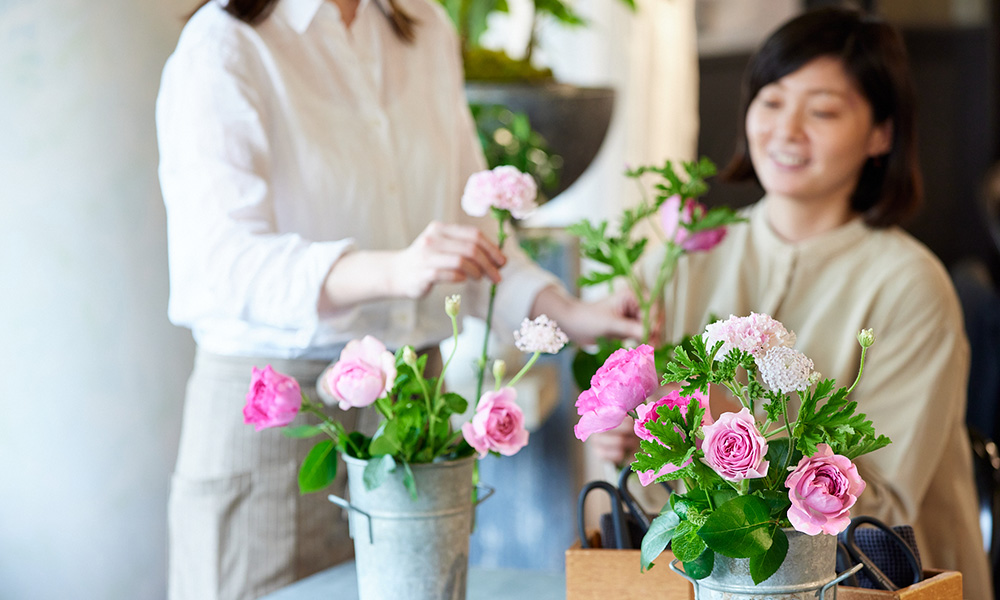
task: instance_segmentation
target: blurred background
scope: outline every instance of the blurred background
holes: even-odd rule
[[[156,174],[157,156],[153,114],[160,73],[194,1],[0,0],[0,341],[0,360],[5,374],[0,399],[0,599],[158,599],[166,597],[166,498],[178,440],[183,390],[195,349],[190,334],[166,321],[167,288],[165,218]],[[634,199],[635,190],[621,176],[624,165],[706,155],[724,165],[738,126],[739,75],[756,43],[778,23],[813,3],[796,0],[642,0],[635,12],[612,0],[581,0],[573,5],[590,23],[581,29],[542,23],[535,59],[549,65],[558,80],[584,87],[611,87],[616,93],[609,127],[589,168],[527,224],[544,232],[584,218],[608,218]],[[952,268],[973,265],[974,279],[994,293],[1000,262],[981,185],[1000,155],[998,131],[1000,3],[995,0],[884,0],[867,3],[904,29],[920,93],[921,155],[928,201],[910,229]],[[579,483],[579,444],[572,443],[572,389],[563,379],[550,425],[539,423],[539,455],[525,455],[526,480],[552,479],[551,460],[565,467],[553,496],[571,504]],[[572,527],[534,520],[535,535],[514,539],[503,553],[480,541],[480,562],[506,565],[517,552],[535,552],[528,566],[561,570],[562,552],[572,541]],[[483,45],[515,48],[523,42],[532,4],[510,0],[511,12],[490,21]],[[716,184],[708,201],[743,204],[758,198],[758,190]],[[576,257],[556,254],[551,263],[571,280]],[[987,409],[995,408],[995,397],[983,401]]]

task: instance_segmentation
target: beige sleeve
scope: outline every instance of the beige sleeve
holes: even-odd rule
[[[860,402],[859,410],[872,418],[877,432],[892,438],[892,445],[857,459],[860,473],[868,485],[856,512],[874,515],[894,523],[914,523],[932,480],[947,454],[962,451],[956,446],[954,431],[964,427],[969,351],[958,301],[947,275],[939,265],[926,264],[917,269],[898,270],[899,276],[890,279],[883,293],[894,300],[880,303],[872,317],[878,339],[866,358],[870,365],[853,395]]]

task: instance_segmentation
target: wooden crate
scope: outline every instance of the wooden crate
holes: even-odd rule
[[[578,541],[566,551],[566,600],[651,600],[694,600],[694,590],[690,583],[669,569],[673,554],[666,550],[656,562],[656,566],[645,572],[640,571],[640,550],[610,550],[601,548],[600,534],[594,530],[587,538],[592,548],[582,549]],[[957,571],[925,570],[923,581],[894,592],[838,586],[837,600],[962,600],[962,575]]]
[[[566,551],[566,600],[694,600],[693,587],[684,579],[669,569],[669,564],[674,555],[668,550],[661,555],[652,569],[640,572],[640,550],[609,550],[600,547],[600,534],[593,531],[587,540],[593,548],[582,549],[578,541]]]
[[[962,576],[959,571],[925,570],[923,581],[894,592],[839,586],[837,596],[837,600],[963,600]]]

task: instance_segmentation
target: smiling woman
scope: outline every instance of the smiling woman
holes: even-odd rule
[[[674,281],[664,295],[662,340],[677,340],[702,330],[713,316],[765,312],[798,333],[797,349],[810,357],[824,378],[848,381],[856,376],[860,349],[850,340],[838,341],[838,331],[875,328],[881,339],[870,355],[873,366],[851,394],[858,407],[893,444],[857,459],[857,469],[868,488],[857,504],[857,514],[870,514],[892,525],[913,525],[925,567],[961,570],[967,597],[992,598],[978,523],[969,446],[964,421],[969,354],[958,301],[943,266],[926,248],[897,226],[921,201],[921,180],[916,161],[913,90],[900,35],[885,22],[850,10],[829,8],[803,14],[774,31],[750,61],[745,74],[743,108],[745,130],[739,136],[736,155],[725,172],[730,179],[757,179],[766,196],[744,212],[749,222],[734,225],[713,253],[687,255],[679,262]],[[652,260],[646,280],[655,278]],[[713,410],[723,399],[712,395]]]

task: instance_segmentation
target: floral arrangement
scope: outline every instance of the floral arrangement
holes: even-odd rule
[[[301,493],[316,492],[328,486],[336,477],[338,453],[368,461],[364,476],[367,489],[378,487],[396,468],[403,468],[403,481],[413,498],[417,493],[410,464],[464,458],[477,453],[481,458],[490,453],[512,456],[529,442],[522,411],[516,402],[515,384],[527,373],[542,353],[558,353],[568,340],[555,322],[542,315],[533,320],[525,319],[514,336],[517,349],[534,354],[505,386],[506,364],[497,360],[492,367],[496,388],[483,394],[482,389],[496,286],[492,285],[478,381],[475,413],[457,430],[452,421],[467,412],[468,400],[443,388],[445,374],[457,351],[461,300],[456,294],[445,299],[445,311],[451,320],[453,339],[452,350],[439,375],[431,378],[425,371],[427,356],[420,356],[408,345],[392,354],[381,341],[370,335],[347,343],[338,360],[326,369],[317,383],[321,398],[343,410],[374,406],[384,419],[371,438],[359,432],[347,432],[339,421],[327,414],[325,404],[308,399],[294,379],[276,372],[269,366],[254,370],[244,409],[244,421],[258,429],[283,427],[286,435],[299,438],[325,436],[309,451],[299,470],[298,482]],[[506,240],[505,223],[512,218],[521,218],[532,212],[537,191],[534,179],[512,167],[502,167],[478,173],[468,179],[461,206],[474,217],[492,214],[498,224],[499,246]],[[319,422],[315,424],[290,426],[300,412],[311,413]]]
[[[659,400],[646,402],[658,385],[652,350],[648,345],[616,351],[594,376],[593,386],[581,394],[577,405],[583,414],[575,431],[578,439],[619,426],[629,414],[641,445],[632,465],[643,485],[667,481],[682,481],[684,491],[675,493],[645,534],[641,546],[642,569],[649,568],[669,543],[691,578],[705,578],[711,573],[716,553],[735,558],[749,558],[749,572],[757,584],[771,576],[783,562],[788,549],[787,526],[809,535],[840,533],[850,522],[850,510],[866,486],[852,461],[891,442],[886,436],[876,435],[871,421],[848,398],[863,373],[865,354],[875,340],[872,330],[862,330],[857,337],[862,350],[858,377],[849,388],[836,388],[833,379],[822,380],[810,359],[793,348],[796,336],[775,319],[760,313],[711,323],[703,333],[677,348],[662,381],[681,386]],[[709,410],[708,385],[724,386],[743,405],[739,412],[726,412],[714,421]]]
[[[517,348],[534,355],[514,377],[504,385],[505,365],[497,360],[493,367],[497,388],[480,396],[471,419],[455,431],[452,416],[465,414],[469,404],[460,395],[443,391],[444,374],[454,355],[456,344],[439,377],[425,376],[426,356],[418,356],[410,345],[392,353],[372,335],[347,343],[338,360],[326,369],[318,381],[321,397],[346,410],[374,405],[384,419],[371,438],[359,432],[347,432],[341,422],[327,414],[325,405],[305,397],[295,379],[274,371],[270,366],[254,370],[243,413],[245,422],[259,429],[283,427],[287,436],[299,438],[323,435],[324,439],[314,445],[300,467],[298,481],[301,494],[323,490],[337,475],[337,453],[369,461],[364,474],[367,489],[374,489],[399,467],[403,468],[403,481],[414,498],[417,493],[410,464],[459,459],[478,453],[481,458],[490,453],[512,456],[529,442],[522,411],[517,405],[514,385],[532,366],[541,353],[557,353],[567,341],[566,335],[543,314],[533,321],[525,319],[515,336]],[[444,308],[452,321],[454,339],[458,336],[457,318],[461,304],[459,296],[447,297]],[[319,422],[315,424],[290,426],[300,412],[311,413]]]
[[[625,175],[636,181],[642,197],[637,206],[624,211],[614,233],[606,220],[596,226],[585,220],[568,227],[568,231],[579,238],[582,255],[600,265],[598,269],[583,275],[578,281],[580,287],[607,284],[612,287],[616,281],[624,281],[636,299],[643,327],[642,345],[651,341],[653,308],[660,302],[663,291],[672,278],[678,261],[684,254],[710,251],[724,239],[727,225],[744,221],[729,207],[707,208],[695,199],[708,191],[706,179],[716,174],[716,167],[708,158],[695,162],[681,162],[683,178],[669,159],[662,167],[644,166],[627,170]],[[599,366],[614,352],[624,346],[620,341],[598,340],[596,353],[577,352],[573,367],[578,388],[584,389]],[[650,239],[638,235],[643,223],[660,236],[657,241],[661,252],[654,281],[643,282],[638,265],[650,245]],[[653,185],[654,197],[650,199],[642,179],[649,174],[659,175],[659,180]],[[666,345],[656,349],[659,365],[664,365],[674,345]]]

